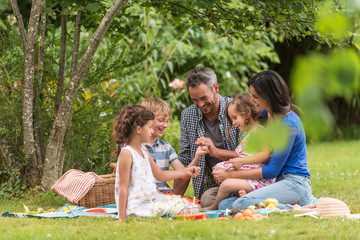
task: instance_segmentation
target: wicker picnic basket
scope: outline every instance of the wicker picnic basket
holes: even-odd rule
[[[103,175],[98,175],[102,178],[97,180],[96,180],[93,186],[85,196],[76,203],[77,205],[89,208],[92,208],[104,205],[113,204],[115,204],[115,192],[114,194],[115,186],[115,173],[111,174]]]

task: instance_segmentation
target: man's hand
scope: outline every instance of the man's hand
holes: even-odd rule
[[[202,137],[200,137],[200,139],[199,137],[195,143],[196,145],[205,146],[207,147],[209,152],[208,152],[210,156],[215,157],[216,157],[217,151],[217,149],[210,138]]]
[[[189,175],[189,176],[194,178],[198,176],[200,174],[201,168],[196,166],[191,166],[193,167],[188,167],[184,169],[187,175]]]
[[[243,166],[244,165],[243,160],[242,158],[232,158],[231,160],[230,158],[228,162],[231,163],[233,169],[234,168],[236,170],[237,170]]]
[[[228,170],[223,168],[217,168],[212,171],[212,173],[214,178],[216,182],[216,183],[220,184],[221,183],[226,179],[230,177],[229,175],[229,171],[233,171],[232,170]]]

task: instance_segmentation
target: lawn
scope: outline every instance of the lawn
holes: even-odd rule
[[[293,212],[279,214],[271,214],[268,219],[257,221],[234,221],[223,222],[218,220],[194,221],[183,221],[166,218],[131,218],[121,223],[109,218],[91,218],[85,217],[74,219],[28,219],[0,218],[0,233],[1,239],[137,239],[239,239],[360,239],[360,220],[353,221],[340,218],[322,219],[317,220],[309,217],[295,218]],[[309,166],[312,177],[313,194],[317,197],[332,197],[340,199],[347,203],[352,213],[360,213],[360,192],[358,187],[360,178],[360,141],[350,141],[346,142],[335,142],[308,145]],[[50,192],[41,194],[29,199],[0,200],[0,213],[7,211],[23,211],[23,202],[31,209],[36,210],[39,206],[45,209],[61,207],[65,202],[62,197]]]

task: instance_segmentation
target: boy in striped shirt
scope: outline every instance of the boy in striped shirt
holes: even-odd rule
[[[150,138],[149,142],[145,144],[152,158],[160,168],[162,170],[169,170],[169,165],[170,163],[174,170],[179,170],[185,168],[178,158],[178,156],[174,148],[167,142],[160,139],[163,135],[165,130],[168,126],[168,122],[171,114],[170,105],[163,100],[159,98],[148,98],[142,101],[141,105],[152,111],[155,117],[152,124],[153,133]],[[171,188],[167,187],[166,182],[160,182],[156,180],[156,185],[158,190],[165,193],[172,190]],[[207,148],[197,150],[197,155],[189,166],[195,165],[196,166],[201,155],[207,154]],[[188,177],[182,180],[187,180],[190,178]]]

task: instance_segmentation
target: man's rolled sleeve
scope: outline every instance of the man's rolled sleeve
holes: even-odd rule
[[[184,116],[183,112],[182,111],[180,125],[180,130],[181,134],[179,142],[180,149],[179,154],[179,159],[184,166],[187,166],[191,161],[191,153],[190,142],[188,133],[187,124],[188,124],[186,119]]]

